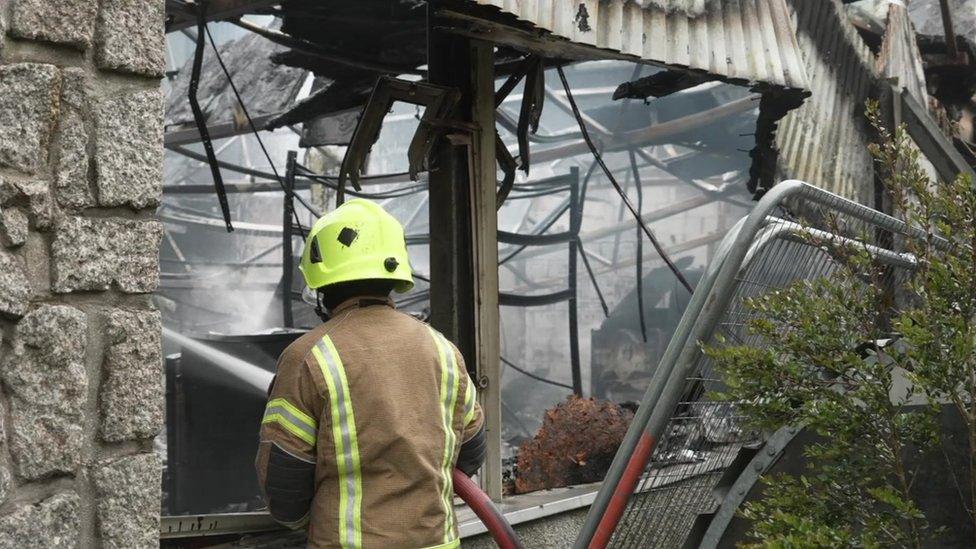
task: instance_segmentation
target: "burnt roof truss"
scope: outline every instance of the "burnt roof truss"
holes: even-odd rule
[[[384,118],[395,102],[399,101],[426,107],[408,150],[409,174],[411,180],[417,180],[419,173],[428,169],[430,154],[439,138],[450,130],[462,130],[465,134],[471,127],[461,121],[451,118],[460,99],[460,91],[456,89],[422,82],[414,82],[380,76],[361,115],[343,160],[339,176],[339,189],[337,199],[341,204],[347,179],[357,191],[361,190],[359,178],[369,153],[379,136]]]

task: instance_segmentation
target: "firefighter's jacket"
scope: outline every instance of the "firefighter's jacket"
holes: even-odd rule
[[[451,473],[463,442],[484,436],[483,415],[459,352],[443,335],[410,316],[395,310],[391,303],[372,299],[352,299],[336,308],[330,320],[292,343],[281,355],[261,425],[256,469],[273,517],[293,528],[307,528],[310,547],[418,548],[452,548],[460,545],[454,512]]]

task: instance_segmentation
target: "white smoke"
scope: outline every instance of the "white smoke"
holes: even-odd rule
[[[266,394],[272,380],[273,374],[255,365],[223,352],[206,344],[190,338],[164,326],[162,330],[163,337],[172,341],[204,358],[233,378],[241,381],[261,395]]]

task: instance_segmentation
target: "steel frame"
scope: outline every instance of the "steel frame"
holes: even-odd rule
[[[371,148],[378,138],[385,117],[394,103],[400,101],[425,107],[425,111],[408,151],[410,179],[416,180],[419,173],[428,167],[428,159],[441,133],[455,122],[448,119],[462,97],[460,91],[454,88],[421,82],[414,82],[381,76],[378,81],[362,113],[341,166],[337,199],[341,204],[345,181],[349,181],[357,191],[361,190],[359,176]]]
[[[552,304],[565,301],[568,303],[568,315],[571,371],[573,392],[578,396],[583,396],[579,348],[578,325],[578,292],[577,259],[580,248],[579,232],[582,220],[580,199],[579,168],[573,167],[570,172],[570,178],[568,209],[570,216],[569,230],[564,233],[528,235],[498,231],[498,242],[519,245],[519,250],[513,253],[513,257],[527,246],[545,246],[564,243],[568,245],[568,284],[565,290],[543,295],[524,296],[500,292],[498,296],[499,304],[503,306],[527,307]]]

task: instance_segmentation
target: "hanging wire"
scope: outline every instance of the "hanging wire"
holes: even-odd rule
[[[592,284],[599,299],[605,318],[609,318],[609,309],[601,290],[584,248],[582,239],[578,234],[577,239],[578,250]],[[595,158],[590,165],[582,182],[579,200],[579,205],[580,211],[578,215],[582,218],[587,196],[589,185],[597,163]],[[621,103],[618,112],[617,123],[614,131],[619,131],[623,126],[625,118],[625,108],[629,101],[625,101]],[[643,65],[635,64],[634,70],[631,76],[631,81],[636,80],[643,69]]]
[[[567,384],[542,377],[532,373],[516,365],[504,357],[500,357],[501,362],[502,362],[516,371],[528,377],[544,383],[568,389],[572,391],[573,387]]]
[[[605,318],[609,318],[609,309],[591,266],[587,255],[583,247],[583,240],[577,235],[576,239],[579,253],[601,305]]]
[[[275,174],[246,167],[223,160],[218,160],[217,165],[222,168],[234,172],[270,180],[275,180]],[[409,177],[409,173],[405,172],[395,173],[367,176],[361,176],[360,181],[377,181],[381,179],[389,180],[389,183],[395,183],[399,179],[403,179]],[[207,162],[206,156],[195,152],[179,145],[167,145],[168,149],[188,158],[202,162]],[[337,177],[310,173],[303,175],[301,179],[312,180],[317,183],[319,180],[332,181],[337,181]]]
[[[658,254],[682,285],[692,294],[693,288],[671,259],[647,226],[616,180],[590,137],[581,113],[571,90],[562,66],[557,66],[557,70],[575,118],[585,141],[592,154],[610,182],[620,196],[625,205],[637,221],[640,227],[655,248]]]
[[[564,202],[557,207],[548,217],[547,219],[533,230],[534,235],[541,235],[553,225],[565,212],[569,210],[569,199],[567,198]],[[513,250],[509,255],[499,260],[498,265],[501,266],[505,264],[516,256],[528,246],[526,245],[520,245]]]
[[[242,174],[272,180],[276,177],[274,174],[246,167],[223,160],[217,159],[217,166],[223,169]],[[198,153],[179,145],[167,145],[168,149],[188,158],[206,163],[208,161],[206,156]]]
[[[209,29],[209,25],[204,25],[204,29],[220,66],[225,75],[239,105],[248,122],[249,126],[270,166],[274,175],[274,180],[278,182],[282,190],[292,199],[298,202],[316,217],[320,217],[321,213],[315,208],[310,205],[300,196],[285,186],[271,157],[263,142],[250,114],[223,60]],[[293,216],[301,234],[303,240],[307,237],[297,212],[293,210]]]
[[[643,239],[641,238],[640,229],[638,229],[636,248],[636,259],[635,264],[636,282],[637,302],[640,328],[643,343],[647,344],[647,331],[645,317],[643,290]],[[643,204],[643,190],[634,150],[630,148],[629,157],[633,173],[633,179],[637,196],[637,208],[638,214],[642,214]]]
[[[565,177],[555,177],[548,180],[544,179],[536,181],[529,181],[521,183],[515,183],[513,186],[513,192],[526,192],[537,191],[556,188],[568,190],[572,184],[567,181]]]
[[[198,13],[197,22],[198,31],[195,42],[193,61],[188,93],[188,99],[199,134],[206,153],[207,162],[211,172],[214,187],[221,210],[227,232],[233,232],[234,228],[232,224],[230,210],[226,192],[220,170],[216,165],[216,157],[205,116],[199,104],[198,95],[199,82],[203,59],[205,43],[200,35],[200,30],[206,27],[205,11],[207,7],[204,3]]]
[[[509,196],[508,199],[511,200],[520,200],[536,198],[561,193],[569,189],[565,188],[560,188],[558,189],[535,192],[522,194],[514,193],[512,194],[517,194],[517,196]]]
[[[250,176],[272,180],[276,179],[276,174],[242,166],[218,159],[217,164],[220,168]],[[335,183],[329,183],[337,180],[336,178],[314,173],[306,167],[296,163],[296,167],[302,170],[301,179],[314,184],[320,184],[333,189],[338,188]],[[425,184],[417,184],[406,187],[388,191],[389,195],[385,193],[359,193],[348,191],[353,195],[369,198],[375,197],[380,198],[395,198],[400,196],[393,193],[410,190],[410,193],[404,193],[403,196],[417,193],[427,188]],[[169,149],[191,159],[203,162],[207,162],[206,156],[197,153],[184,147],[172,145]],[[405,179],[410,174],[404,173],[396,173],[371,177],[376,178],[387,178],[394,179],[401,176]],[[184,186],[172,186],[167,188],[179,189]],[[372,176],[364,176],[363,179],[368,179]]]
[[[345,192],[350,195],[361,198],[374,199],[381,199],[396,198],[413,195],[427,190],[428,186],[425,184],[414,184],[405,187],[372,193],[357,191],[346,189]],[[333,190],[339,190],[338,183],[333,183],[329,177],[316,174],[306,167],[298,164],[295,166],[301,171],[303,176],[313,181],[313,183],[322,185]]]
[[[568,185],[560,181],[550,183],[542,182],[528,182],[515,185],[511,191],[520,195],[514,199],[526,199],[550,195],[568,190]],[[399,198],[416,194],[427,190],[429,186],[421,183],[395,189],[373,193],[350,190],[344,191],[349,195],[362,198],[377,199]],[[303,177],[334,190],[338,190],[338,185],[333,177],[317,174],[299,163],[297,166],[302,172]]]

